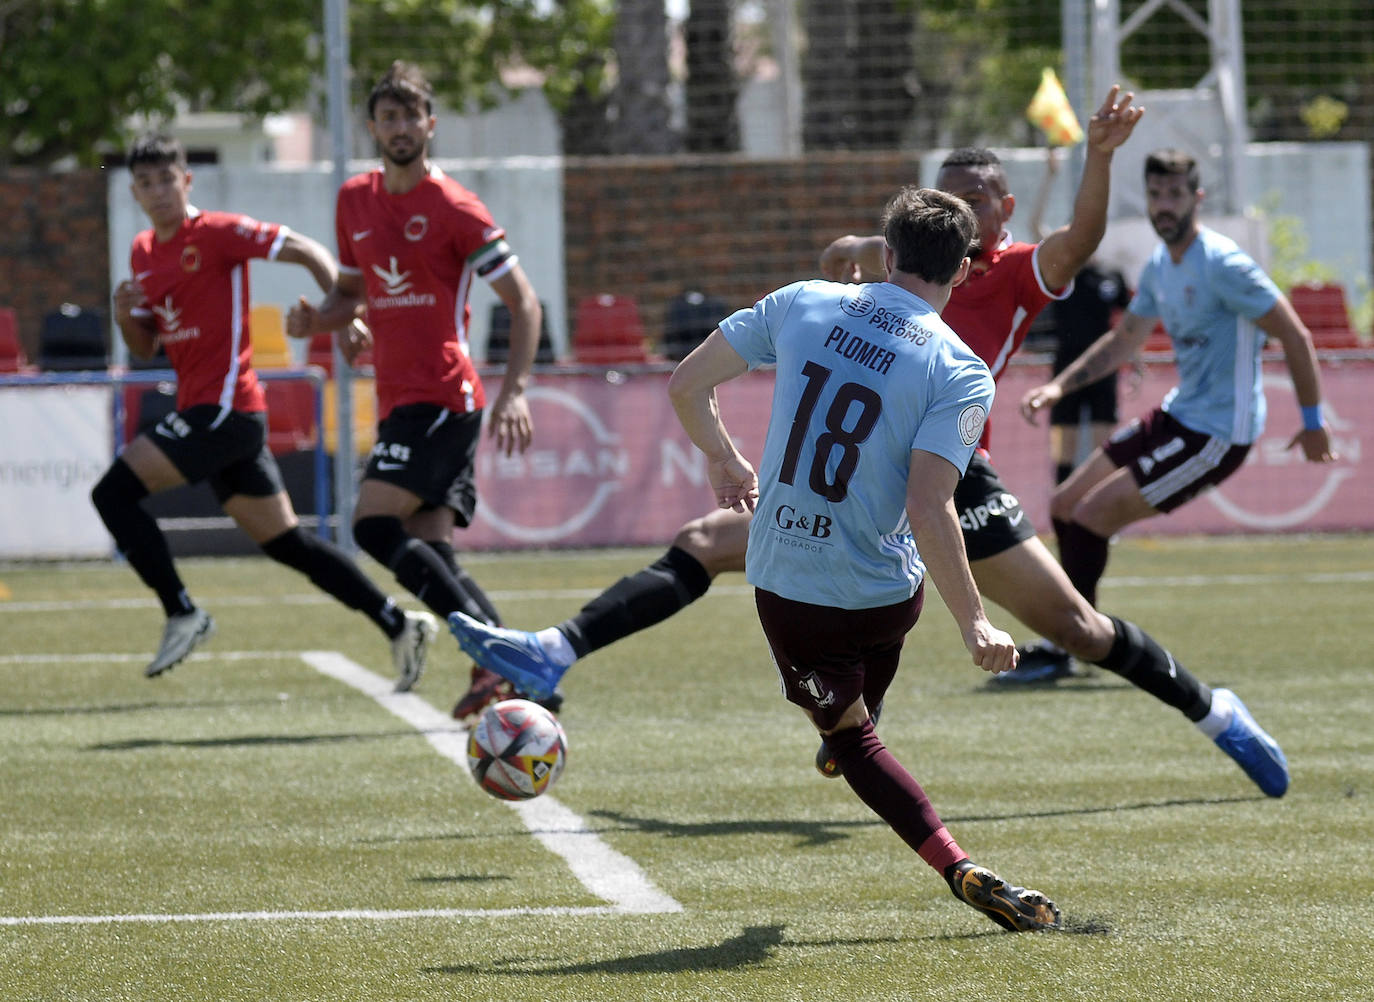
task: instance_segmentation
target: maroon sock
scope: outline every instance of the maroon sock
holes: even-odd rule
[[[1109,548],[1109,540],[1093,532],[1076,522],[1054,519],[1053,523],[1058,543],[1061,564],[1074,587],[1095,607],[1097,603],[1096,589],[1107,565]]]
[[[875,731],[870,720],[860,726],[836,731],[826,736],[826,742],[837,761],[843,776],[859,798],[886,822],[914,850],[933,868],[942,874],[947,866],[966,856],[948,833],[921,786],[885,747]]]

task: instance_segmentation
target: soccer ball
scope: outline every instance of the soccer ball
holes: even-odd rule
[[[467,749],[468,764],[473,777],[481,788],[491,795],[504,800],[527,800],[547,792],[563,771],[567,749],[566,734],[554,715],[539,704],[521,699],[510,699],[495,703],[484,711],[470,734]]]

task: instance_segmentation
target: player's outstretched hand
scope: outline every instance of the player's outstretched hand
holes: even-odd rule
[[[758,481],[754,468],[742,457],[737,454],[726,459],[709,461],[707,471],[709,481],[715,494],[718,507],[742,513],[746,511],[753,512],[758,498]]]
[[[126,279],[118,284],[114,291],[114,300],[116,319],[125,322],[132,322],[132,311],[136,308],[146,304],[146,297],[140,285],[132,279]]]
[[[1300,445],[1306,461],[1324,463],[1333,462],[1339,458],[1332,445],[1328,428],[1324,424],[1321,428],[1301,430],[1291,439],[1286,448],[1290,450],[1296,445]]]
[[[495,439],[499,451],[507,457],[526,451],[532,442],[533,434],[533,423],[528,401],[522,391],[508,392],[503,388],[491,408],[487,433]]]
[[[1121,95],[1119,85],[1113,85],[1100,108],[1089,120],[1087,132],[1087,143],[1090,149],[1103,153],[1111,153],[1127,140],[1145,111],[1143,107],[1132,106],[1134,95],[1131,91]]]
[[[1038,411],[1052,406],[1062,398],[1064,391],[1054,382],[1035,387],[1025,393],[1020,404],[1020,410],[1024,419],[1031,424],[1035,424],[1035,416]]]
[[[1019,658],[1014,640],[1008,633],[993,626],[985,617],[972,623],[965,641],[975,665],[985,671],[996,674],[1013,670],[1017,665]]]
[[[286,332],[290,337],[299,338],[310,336],[317,332],[318,327],[319,313],[315,306],[304,296],[300,296],[297,303],[289,309],[286,319]]]
[[[358,357],[373,347],[373,337],[369,327],[361,318],[355,316],[346,328],[338,334],[338,343],[343,357],[350,367],[354,365]]]

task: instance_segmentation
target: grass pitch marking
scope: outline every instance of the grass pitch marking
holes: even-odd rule
[[[617,912],[642,914],[680,912],[683,906],[655,886],[634,861],[606,845],[578,815],[547,794],[533,800],[507,803],[519,814],[528,831],[547,849],[564,860],[580,883],[593,894],[609,902]],[[355,688],[424,734],[430,745],[466,772],[466,745],[469,731],[413,693],[395,693],[392,683],[337,652],[306,651],[300,657],[319,672]]]
[[[587,890],[610,904],[599,906],[540,906],[485,909],[345,909],[310,911],[278,910],[195,913],[140,913],[101,915],[66,915],[0,916],[0,927],[31,926],[358,920],[383,921],[432,918],[455,919],[537,915],[561,916],[678,913],[682,905],[656,887],[633,860],[609,847],[573,812],[547,794],[532,801],[507,803],[518,813],[530,833],[565,862]],[[418,730],[439,753],[466,771],[467,729],[414,694],[394,692],[392,683],[336,652],[310,651],[300,653],[239,651],[196,655],[192,658],[235,660],[298,656],[317,671],[357,689]],[[145,661],[146,655],[87,654],[89,661]],[[0,656],[0,664],[34,663],[49,660],[37,655]]]

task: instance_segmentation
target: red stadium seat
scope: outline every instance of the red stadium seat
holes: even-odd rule
[[[1299,317],[1311,332],[1315,348],[1320,349],[1353,349],[1362,347],[1360,340],[1351,327],[1343,289],[1340,285],[1328,283],[1303,283],[1292,288],[1288,296]]]
[[[18,331],[17,314],[12,308],[0,307],[0,373],[15,373],[29,369],[27,358],[20,340]]]
[[[652,360],[646,347],[644,329],[636,301],[629,297],[602,294],[584,298],[578,302],[576,313],[572,348],[574,361],[581,364],[604,365],[648,362]]]

